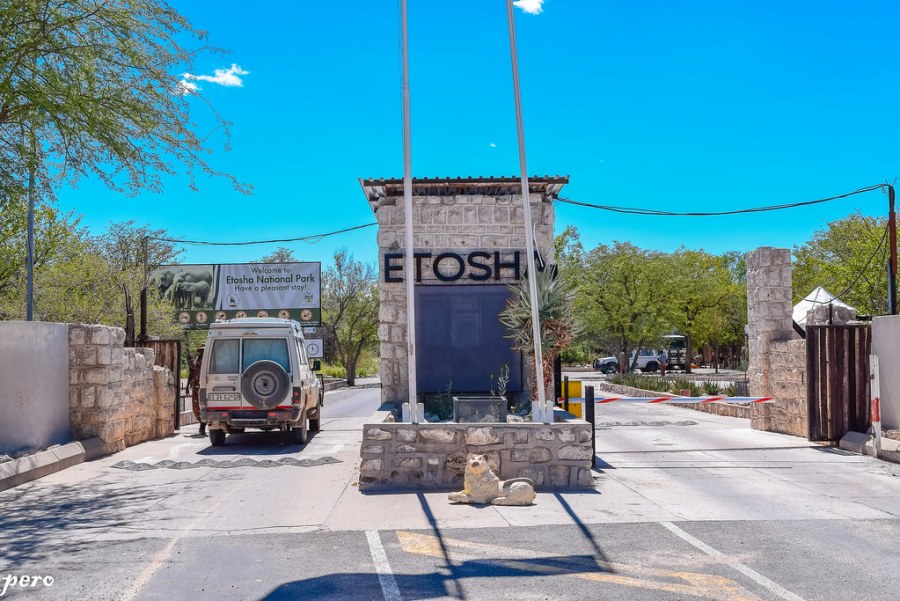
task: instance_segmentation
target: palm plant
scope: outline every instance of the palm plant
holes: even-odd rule
[[[561,279],[556,277],[555,270],[537,271],[536,281],[543,367],[543,384],[546,390],[552,380],[554,362],[561,352],[570,346],[574,340],[577,330],[572,307],[574,294],[570,287]],[[534,359],[534,345],[528,275],[521,280],[509,286],[512,295],[503,311],[499,315],[500,321],[509,331],[507,338],[514,340],[514,348]],[[536,377],[531,384],[531,399],[538,398]]]

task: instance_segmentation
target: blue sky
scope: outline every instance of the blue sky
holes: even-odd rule
[[[546,0],[539,15],[516,11],[529,173],[571,176],[562,195],[585,202],[678,210],[721,210],[820,198],[895,179],[900,173],[896,24],[900,15],[900,2],[772,1],[670,1]],[[210,43],[232,51],[199,59],[196,76],[239,65],[241,87],[191,79],[232,126],[231,151],[223,152],[223,139],[213,135],[211,163],[256,187],[250,198],[234,192],[226,181],[200,179],[200,192],[188,190],[186,179],[167,179],[165,193],[126,198],[90,181],[59,193],[61,208],[74,208],[95,232],[111,221],[132,219],[186,238],[221,241],[296,237],[356,226],[374,220],[358,184],[358,177],[402,177],[399,50],[399,2],[362,1],[237,3],[226,0],[170,0],[198,26],[210,32]],[[505,0],[409,1],[414,176],[420,177],[518,174]],[[616,239],[667,252],[684,245],[714,252],[800,244],[828,222],[854,212],[884,214],[887,197],[877,192],[829,204],[768,214],[697,219],[621,215],[557,204],[557,231],[576,224],[587,248]],[[312,244],[287,244],[301,260],[329,262],[335,248],[346,246],[359,260],[376,260],[375,227]],[[275,250],[273,246],[229,248],[185,247],[184,262],[244,262]],[[201,100],[194,100],[199,130],[212,123]]]

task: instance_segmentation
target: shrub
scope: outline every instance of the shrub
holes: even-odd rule
[[[703,381],[701,385],[704,393],[708,395],[717,395],[721,394],[721,390],[717,382],[711,381]]]
[[[332,377],[344,379],[346,378],[346,371],[342,365],[336,364],[323,363],[322,366],[321,372],[324,376],[328,377]]]
[[[641,389],[662,392],[668,391],[669,387],[668,381],[653,377],[640,375],[633,373],[615,374],[608,377],[608,381],[616,384],[628,386]]]
[[[672,393],[680,395],[683,390],[690,390],[691,381],[686,378],[675,378],[671,384],[670,390]]]

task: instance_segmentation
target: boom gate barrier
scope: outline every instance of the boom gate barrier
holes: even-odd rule
[[[570,401],[583,401],[584,413],[584,419],[591,424],[592,458],[592,468],[596,467],[595,409],[595,405],[616,402],[658,404],[662,403],[681,404],[715,403],[722,402],[746,404],[756,403],[763,404],[770,404],[774,402],[774,397],[733,397],[721,395],[714,395],[698,397],[679,396],[655,397],[636,397],[614,396],[595,398],[594,386],[584,386],[584,396],[577,398],[568,398],[568,395],[564,396],[565,407],[568,411]],[[568,391],[568,379],[567,377],[565,390]]]

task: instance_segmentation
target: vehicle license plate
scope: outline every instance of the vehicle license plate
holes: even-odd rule
[[[207,401],[214,401],[219,402],[228,401],[238,402],[241,400],[240,393],[207,393]]]

